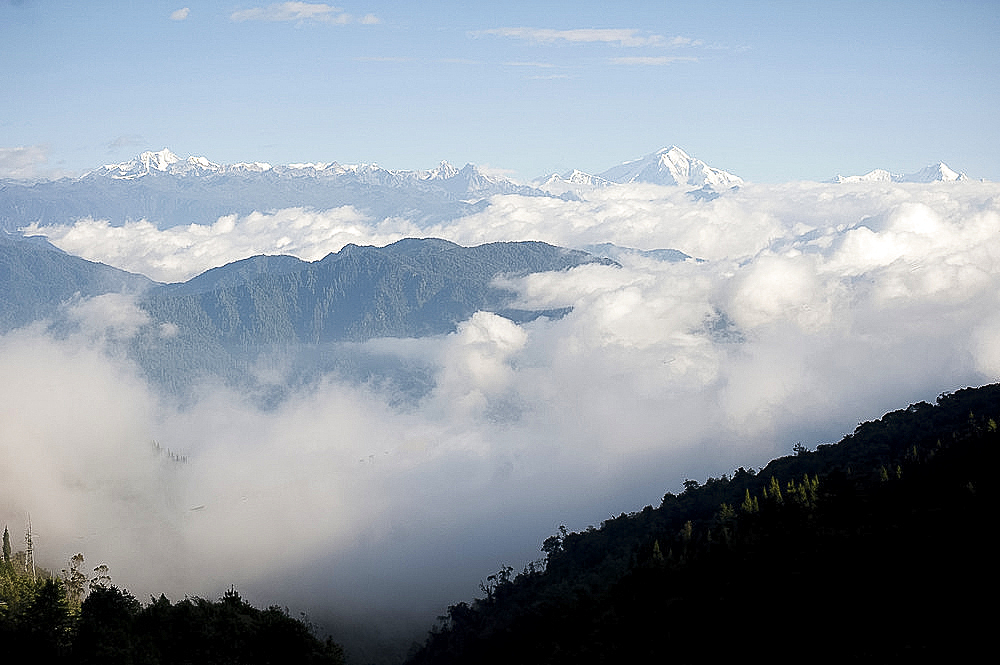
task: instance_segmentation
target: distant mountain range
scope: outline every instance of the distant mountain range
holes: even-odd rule
[[[460,169],[446,162],[427,170],[392,170],[373,164],[308,163],[277,166],[261,162],[244,162],[226,165],[193,156],[183,159],[167,149],[145,152],[126,162],[105,165],[76,178],[34,182],[15,180],[0,180],[0,230],[15,231],[31,225],[67,224],[83,218],[101,219],[117,226],[129,221],[146,220],[161,229],[188,224],[212,224],[222,216],[300,207],[323,211],[348,205],[373,218],[404,217],[422,227],[479,212],[494,195],[576,198],[592,190],[621,184],[642,183],[685,188],[697,200],[710,200],[745,183],[741,177],[711,166],[673,145],[593,175],[577,169],[536,179],[530,184],[522,184],[469,163]],[[833,182],[924,182],[969,180],[939,163],[909,175],[896,175],[880,169],[861,176],[837,176]]]
[[[162,229],[180,225],[213,223],[221,216],[299,207],[323,210],[350,205],[376,219],[402,215],[423,226],[480,211],[489,197],[498,194],[517,194],[527,196],[552,196],[548,193],[487,172],[471,164],[459,169],[445,162],[428,171],[394,171],[373,164],[341,165],[337,163],[273,166],[263,163],[216,164],[203,157],[180,158],[166,149],[156,152],[145,152],[130,161],[101,167],[79,177],[40,182],[0,181],[0,230],[14,231],[32,224],[66,224],[82,218],[104,219],[117,226],[129,221],[147,220]]]
[[[909,174],[895,174],[883,169],[876,169],[864,175],[846,176],[837,176],[830,182],[843,183],[878,182],[918,183],[971,181],[966,174],[954,171],[942,162],[928,166],[915,173]]]

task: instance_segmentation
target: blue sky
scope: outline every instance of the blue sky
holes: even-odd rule
[[[709,163],[754,181],[820,180],[882,168],[907,174],[939,160],[973,177],[1000,180],[998,112],[1000,101],[1000,6],[995,2],[631,2],[406,3],[369,1],[269,3],[263,0],[106,2],[0,0],[0,175],[29,176],[74,173],[167,146],[182,157],[201,154],[216,162],[372,162],[398,169],[430,168],[442,160],[508,169],[520,180],[576,167],[593,173],[673,143]]]

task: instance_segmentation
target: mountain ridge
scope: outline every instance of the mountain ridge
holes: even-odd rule
[[[963,182],[969,181],[972,179],[964,173],[954,171],[943,162],[938,162],[911,174],[901,174],[893,173],[885,169],[875,169],[863,175],[845,176],[838,175],[829,181],[833,183],[890,182],[899,183]]]
[[[534,184],[544,190],[557,194],[609,187],[618,184],[642,183],[693,188],[710,187],[714,189],[729,189],[744,185],[744,179],[721,169],[710,166],[701,160],[691,156],[676,145],[666,147],[637,159],[624,162],[595,175],[576,169],[560,174],[555,173],[535,180]]]

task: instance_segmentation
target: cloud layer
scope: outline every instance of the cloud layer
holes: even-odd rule
[[[348,243],[383,245],[406,235],[439,236],[464,244],[529,238],[572,247],[605,242],[645,249],[676,248],[702,260],[670,263],[634,256],[618,267],[592,266],[507,281],[525,307],[574,307],[569,316],[519,326],[492,314],[478,313],[449,336],[416,340],[374,340],[364,348],[431,369],[435,387],[418,402],[400,400],[388,389],[326,380],[301,390],[273,411],[260,411],[220,386],[205,385],[196,404],[179,410],[145,386],[127,359],[107,357],[104,341],[127,337],[143,317],[129,300],[118,296],[77,304],[78,334],[56,338],[37,327],[0,337],[0,418],[0,469],[9,481],[0,513],[14,531],[29,510],[45,556],[54,559],[84,550],[90,561],[108,561],[115,579],[140,593],[211,594],[234,584],[278,602],[374,609],[414,608],[428,617],[477,591],[477,583],[504,563],[523,566],[562,522],[574,530],[653,503],[687,478],[703,479],[791,452],[792,445],[835,441],[861,421],[944,391],[1000,379],[1000,187],[983,182],[956,185],[750,185],[710,201],[696,201],[675,187],[636,186],[593,191],[582,202],[503,195],[475,215],[423,229],[404,219],[369,219],[349,207],[325,211],[293,209],[159,231],[145,222],[113,228],[99,221],[33,229],[72,252],[165,279],[177,279],[253,252],[288,252],[313,260]]]

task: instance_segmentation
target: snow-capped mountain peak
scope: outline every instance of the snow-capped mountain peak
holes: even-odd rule
[[[157,152],[149,151],[141,153],[138,158],[138,161],[144,168],[165,171],[170,165],[181,161],[179,157],[167,148],[165,148]]]
[[[459,173],[459,169],[458,169],[446,161],[442,161],[439,166],[427,172],[425,180],[430,180],[447,179],[453,177]]]
[[[698,159],[692,157],[677,146],[669,146],[636,160],[629,161],[607,170],[599,175],[602,179],[618,183],[648,183],[666,185],[679,185],[695,187],[710,186],[724,188],[742,185],[743,181],[740,177],[710,166]]]
[[[951,182],[971,180],[966,174],[954,171],[942,162],[928,166],[915,173],[909,174],[895,174],[883,169],[876,169],[863,175],[847,176],[836,176],[832,181],[838,183],[883,182],[910,183]]]
[[[580,193],[593,189],[611,186],[616,184],[641,183],[688,187],[694,189],[707,187],[721,190],[743,185],[743,181],[740,177],[708,165],[704,162],[692,157],[678,146],[668,146],[641,158],[623,163],[596,175],[573,169],[562,174],[555,173],[534,180],[534,185],[557,196],[566,193]]]
[[[116,164],[109,164],[88,174],[99,175],[116,179],[132,179],[142,177],[157,172],[180,175],[220,171],[224,168],[210,161],[204,157],[191,156],[183,160],[169,149],[165,148],[159,151],[146,151],[129,161]]]
[[[951,169],[942,162],[926,167],[916,173],[906,176],[908,182],[949,182],[969,180],[968,176],[963,173],[959,173]]]
[[[129,161],[116,164],[108,164],[94,172],[98,174],[120,179],[129,179],[142,176],[154,171],[166,172],[170,166],[181,161],[179,157],[168,149],[165,148],[159,151],[146,151]]]

